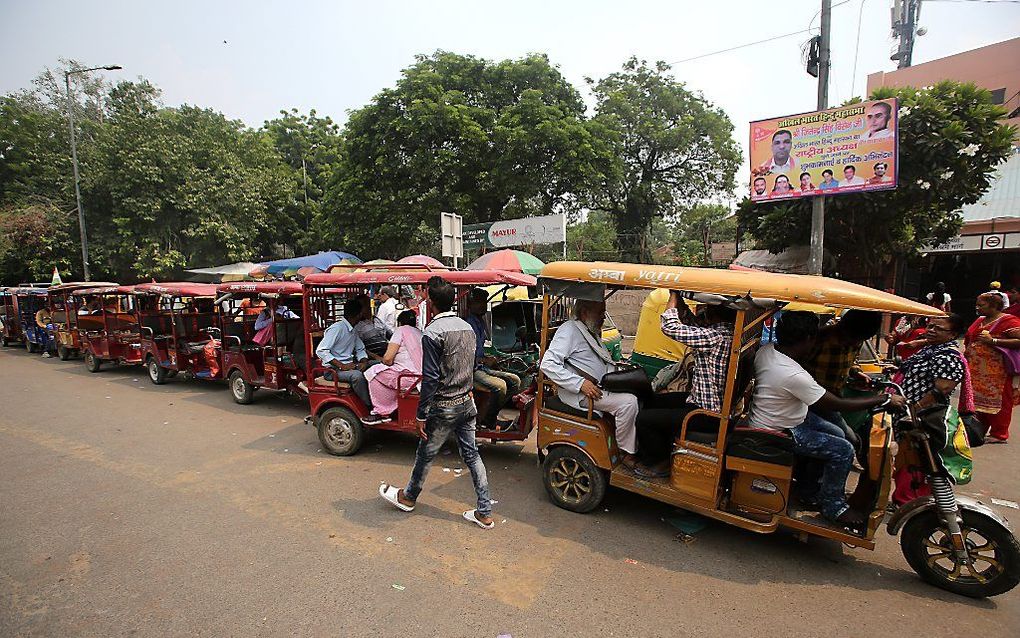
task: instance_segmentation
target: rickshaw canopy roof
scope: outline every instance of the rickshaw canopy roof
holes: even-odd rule
[[[564,261],[547,264],[542,270],[541,279],[616,287],[647,288],[666,288],[734,297],[785,302],[803,302],[821,306],[929,316],[943,316],[943,311],[896,295],[853,283],[828,277],[706,268],[634,264],[613,262],[582,262]]]
[[[239,282],[223,283],[216,286],[216,290],[220,294],[228,293],[270,295],[300,295],[303,291],[303,287],[301,283],[296,281],[270,281],[268,282]]]
[[[55,285],[48,288],[48,292],[68,292],[80,289],[95,288],[103,288],[119,285],[114,282],[69,282],[66,283]]]
[[[162,282],[160,283],[146,283],[135,285],[133,291],[137,294],[156,294],[171,297],[216,297],[217,285],[213,284],[188,282]]]
[[[83,296],[96,295],[131,294],[135,291],[135,285],[117,285],[115,284],[102,287],[75,290],[74,294]]]
[[[26,287],[18,287],[9,290],[10,293],[17,295],[25,295],[44,296],[48,293],[48,288]]]
[[[394,270],[390,271],[356,272],[333,272],[309,275],[304,280],[305,284],[342,286],[346,285],[395,284],[413,285],[426,283],[433,276],[440,276],[455,286],[484,286],[498,284],[506,284],[516,286],[535,286],[537,282],[535,277],[527,274],[501,271],[488,271],[484,270],[470,271]]]

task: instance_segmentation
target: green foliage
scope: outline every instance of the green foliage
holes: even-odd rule
[[[677,221],[672,247],[679,263],[686,265],[708,266],[712,265],[711,254],[711,244],[718,242],[731,242],[737,239],[737,219],[726,206],[715,204],[698,204],[680,215]]]
[[[179,276],[185,267],[261,258],[263,250],[294,230],[294,222],[283,213],[287,203],[296,191],[292,172],[281,162],[268,137],[212,111],[189,106],[161,108],[156,88],[144,81],[138,83],[122,82],[110,93],[108,104],[109,117],[90,153],[84,155],[84,189],[95,258],[110,275],[123,278],[136,275],[142,278]]]
[[[576,213],[582,204],[577,197],[603,178],[612,165],[604,137],[598,133],[598,126],[584,119],[584,105],[577,92],[543,54],[496,62],[441,51],[431,56],[418,56],[416,64],[405,70],[394,88],[382,90],[370,104],[352,113],[346,127],[340,164],[327,193],[323,221],[333,243],[373,256],[397,257],[408,253],[420,227],[436,227],[440,211],[462,214],[465,224],[557,212]],[[438,242],[427,245],[430,253],[438,252]]]
[[[1006,112],[992,103],[991,93],[972,84],[944,81],[930,88],[881,88],[871,95],[872,99],[899,97],[899,173],[897,190],[874,193],[849,194],[826,198],[825,251],[835,256],[841,272],[861,269],[872,272],[880,270],[894,255],[914,255],[925,245],[943,243],[957,234],[963,222],[958,212],[963,205],[975,203],[988,188],[996,166],[1007,157],[1016,130],[998,123]],[[765,248],[777,253],[790,246],[810,243],[811,205],[808,200],[785,203],[752,203],[746,198],[739,206],[740,224]]]
[[[616,232],[614,223],[609,214],[603,211],[591,211],[585,221],[567,226],[567,255],[570,260],[587,260],[614,261],[619,259],[619,252],[616,247]]]
[[[74,211],[62,211],[51,203],[35,203],[0,207],[0,272],[5,283],[12,284],[29,281],[49,281],[53,268],[58,267],[65,276],[80,266],[80,259],[76,253],[77,243],[77,220]]]
[[[620,71],[592,84],[598,106],[594,122],[608,132],[606,139],[612,142],[616,164],[594,193],[594,206],[612,213],[618,232],[618,245],[625,258],[641,261],[650,261],[654,247],[647,240],[647,232],[656,217],[671,217],[699,202],[733,189],[734,176],[741,161],[741,153],[732,136],[733,126],[727,115],[699,95],[688,90],[668,73],[670,67],[660,61],[653,67],[632,57]]]

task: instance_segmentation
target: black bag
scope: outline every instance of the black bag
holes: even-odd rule
[[[606,373],[602,378],[599,386],[606,391],[632,394],[639,397],[644,397],[652,394],[651,382],[644,368],[637,365]]]
[[[964,425],[971,448],[982,446],[985,442],[989,427],[980,421],[975,413],[971,412],[964,413],[962,411],[959,416]]]

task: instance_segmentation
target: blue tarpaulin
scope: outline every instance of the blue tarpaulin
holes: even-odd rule
[[[331,266],[342,262],[359,264],[363,261],[355,255],[339,251],[326,251],[311,255],[278,260],[266,262],[268,274],[276,275],[306,267],[313,267],[325,272]]]

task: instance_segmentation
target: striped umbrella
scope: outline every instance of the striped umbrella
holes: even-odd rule
[[[545,263],[532,254],[522,251],[509,249],[505,249],[484,254],[467,266],[466,270],[499,270],[524,273],[534,275],[538,275]]]

